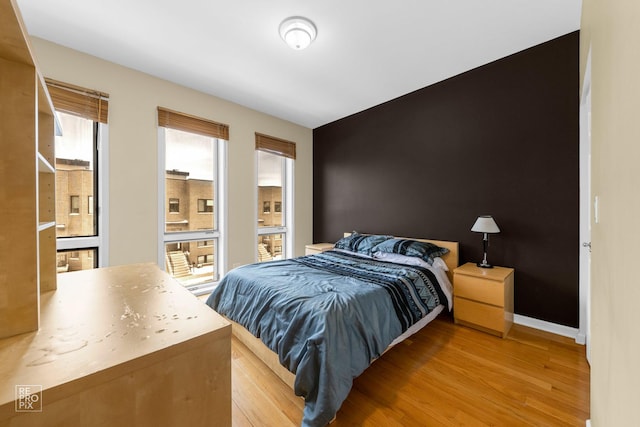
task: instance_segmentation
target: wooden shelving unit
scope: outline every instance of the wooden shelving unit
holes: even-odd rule
[[[36,66],[15,0],[0,0],[0,171],[0,335],[0,425],[79,425],[91,427],[109,425],[165,426],[182,425],[231,425],[231,325],[153,264],[139,264],[66,273],[57,278],[56,265],[55,178],[55,132],[59,129],[45,83]],[[35,411],[20,411],[22,399],[17,390],[28,384],[40,404]]]
[[[0,426],[48,426],[61,425],[91,427],[116,426],[231,426],[231,324],[199,300],[153,263],[110,267],[66,273],[59,277],[58,289],[41,294],[41,326],[39,331],[22,334],[0,340]],[[33,385],[42,390],[38,398],[40,412],[17,412],[15,385]]]
[[[3,154],[0,160],[0,192],[3,202],[0,214],[0,338],[36,330],[39,326],[39,292],[56,289],[55,200],[55,120],[54,111],[43,80],[36,66],[22,19],[14,0],[0,0],[0,135],[0,150]]]
[[[37,122],[38,130],[37,147],[38,191],[38,210],[39,286],[40,292],[55,290],[57,281],[56,258],[55,187],[55,137],[57,125],[52,103],[42,76],[38,74],[38,118]]]

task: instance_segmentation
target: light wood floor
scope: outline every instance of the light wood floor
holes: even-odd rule
[[[330,427],[353,426],[461,426],[584,426],[589,416],[589,367],[585,357],[585,347],[575,344],[572,340],[521,326],[515,325],[505,340],[454,324],[448,316],[441,316],[424,329],[386,353],[355,380],[352,390]],[[299,426],[304,403],[241,343],[234,338],[232,342],[232,368],[233,426]]]

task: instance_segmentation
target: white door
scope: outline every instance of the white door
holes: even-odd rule
[[[580,311],[579,330],[577,341],[586,344],[586,358],[590,362],[590,305],[591,286],[590,282],[591,262],[591,135],[591,52],[589,52],[583,85],[583,89],[580,110],[580,243],[581,241],[579,278],[580,288]]]

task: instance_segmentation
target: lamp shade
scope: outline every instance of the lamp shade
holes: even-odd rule
[[[498,233],[501,231],[492,216],[488,215],[482,215],[484,216],[479,216],[474,224],[470,230],[474,232],[489,233]]]
[[[296,50],[302,50],[309,46],[316,37],[317,31],[315,25],[308,19],[301,17],[291,17],[286,19],[280,24],[279,31],[281,38],[292,48]]]

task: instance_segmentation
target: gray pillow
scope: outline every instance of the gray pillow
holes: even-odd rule
[[[449,250],[428,242],[423,242],[409,239],[391,238],[381,242],[371,249],[371,254],[378,252],[391,253],[420,258],[432,265],[434,258],[442,256],[448,253]]]
[[[336,242],[334,246],[335,249],[340,249],[367,255],[372,255],[372,249],[384,241],[392,238],[392,236],[380,235],[366,235],[353,232],[350,236],[344,237]]]

